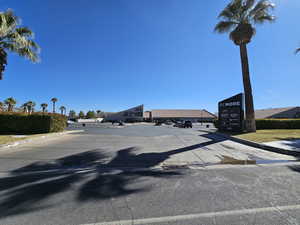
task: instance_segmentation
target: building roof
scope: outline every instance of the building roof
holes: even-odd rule
[[[281,118],[287,118],[291,117],[289,115],[291,111],[299,109],[300,111],[300,107],[285,107],[283,108],[274,108],[266,109],[256,110],[255,113],[255,118],[259,119],[268,118],[276,117]]]
[[[156,110],[152,110],[152,118],[215,118],[217,117],[213,114],[205,110],[196,110],[178,109],[179,110],[173,109],[174,110],[166,109],[158,109]]]

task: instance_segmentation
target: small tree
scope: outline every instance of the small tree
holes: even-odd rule
[[[48,104],[46,103],[42,103],[41,106],[43,112],[44,114],[46,110],[48,106]]]
[[[34,112],[34,108],[36,104],[36,103],[32,101],[28,101],[26,104],[27,108],[27,112],[30,113]]]
[[[95,112],[93,111],[88,111],[86,115],[86,118],[90,119],[91,118],[95,118],[96,116]]]
[[[14,107],[15,106],[17,102],[16,101],[13,97],[9,97],[11,98],[7,98],[4,102],[6,106],[7,104],[8,108],[7,108],[9,112],[12,112]]]
[[[75,119],[76,117],[76,112],[74,110],[70,110],[69,115],[70,120],[71,119]]]
[[[84,112],[82,111],[80,111],[78,115],[79,118],[83,119],[85,116]]]
[[[4,103],[2,102],[0,102],[0,111],[4,111]]]
[[[24,114],[25,113],[27,112],[27,103],[25,103],[21,105],[21,108]]]

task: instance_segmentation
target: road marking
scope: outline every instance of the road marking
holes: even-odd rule
[[[109,222],[104,222],[88,224],[81,224],[84,225],[133,225],[131,224],[138,225],[149,224],[158,223],[169,222],[182,221],[194,219],[209,218],[213,217],[228,216],[233,216],[237,215],[250,214],[263,213],[277,211],[296,210],[300,210],[300,205],[290,205],[286,206],[282,206],[270,207],[260,208],[246,209],[238,210],[224,211],[216,212],[202,213],[196,214],[178,215],[174,216],[158,217],[153,218],[135,219],[133,224],[132,220],[113,221]]]

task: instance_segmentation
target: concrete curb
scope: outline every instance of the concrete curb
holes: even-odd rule
[[[231,136],[223,133],[217,132],[219,131],[214,132],[206,130],[198,130],[201,131],[206,132],[208,133],[217,135],[235,142],[246,145],[252,147],[259,148],[268,151],[276,153],[299,157],[300,156],[300,152],[291,150],[288,150],[280,148],[267,145],[251,141],[234,137]]]
[[[49,133],[41,136],[29,138],[24,140],[17,141],[4,144],[0,145],[0,151],[6,149],[28,143],[39,140],[44,139],[44,140],[47,139],[54,137],[56,137],[64,135],[73,133],[77,133],[84,132],[84,130],[73,130],[69,131],[65,131],[56,133]]]

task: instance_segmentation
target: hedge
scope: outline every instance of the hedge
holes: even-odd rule
[[[257,119],[256,122],[257,129],[300,129],[300,119]]]
[[[19,113],[0,113],[0,134],[31,134],[46,133],[63,131],[66,127],[67,122],[67,118],[65,116],[58,114],[50,114],[35,113],[31,114]]]
[[[300,129],[300,119],[257,119],[256,122],[256,127],[258,130],[267,129]],[[218,128],[218,120],[216,120],[215,122],[214,120],[215,127]]]

